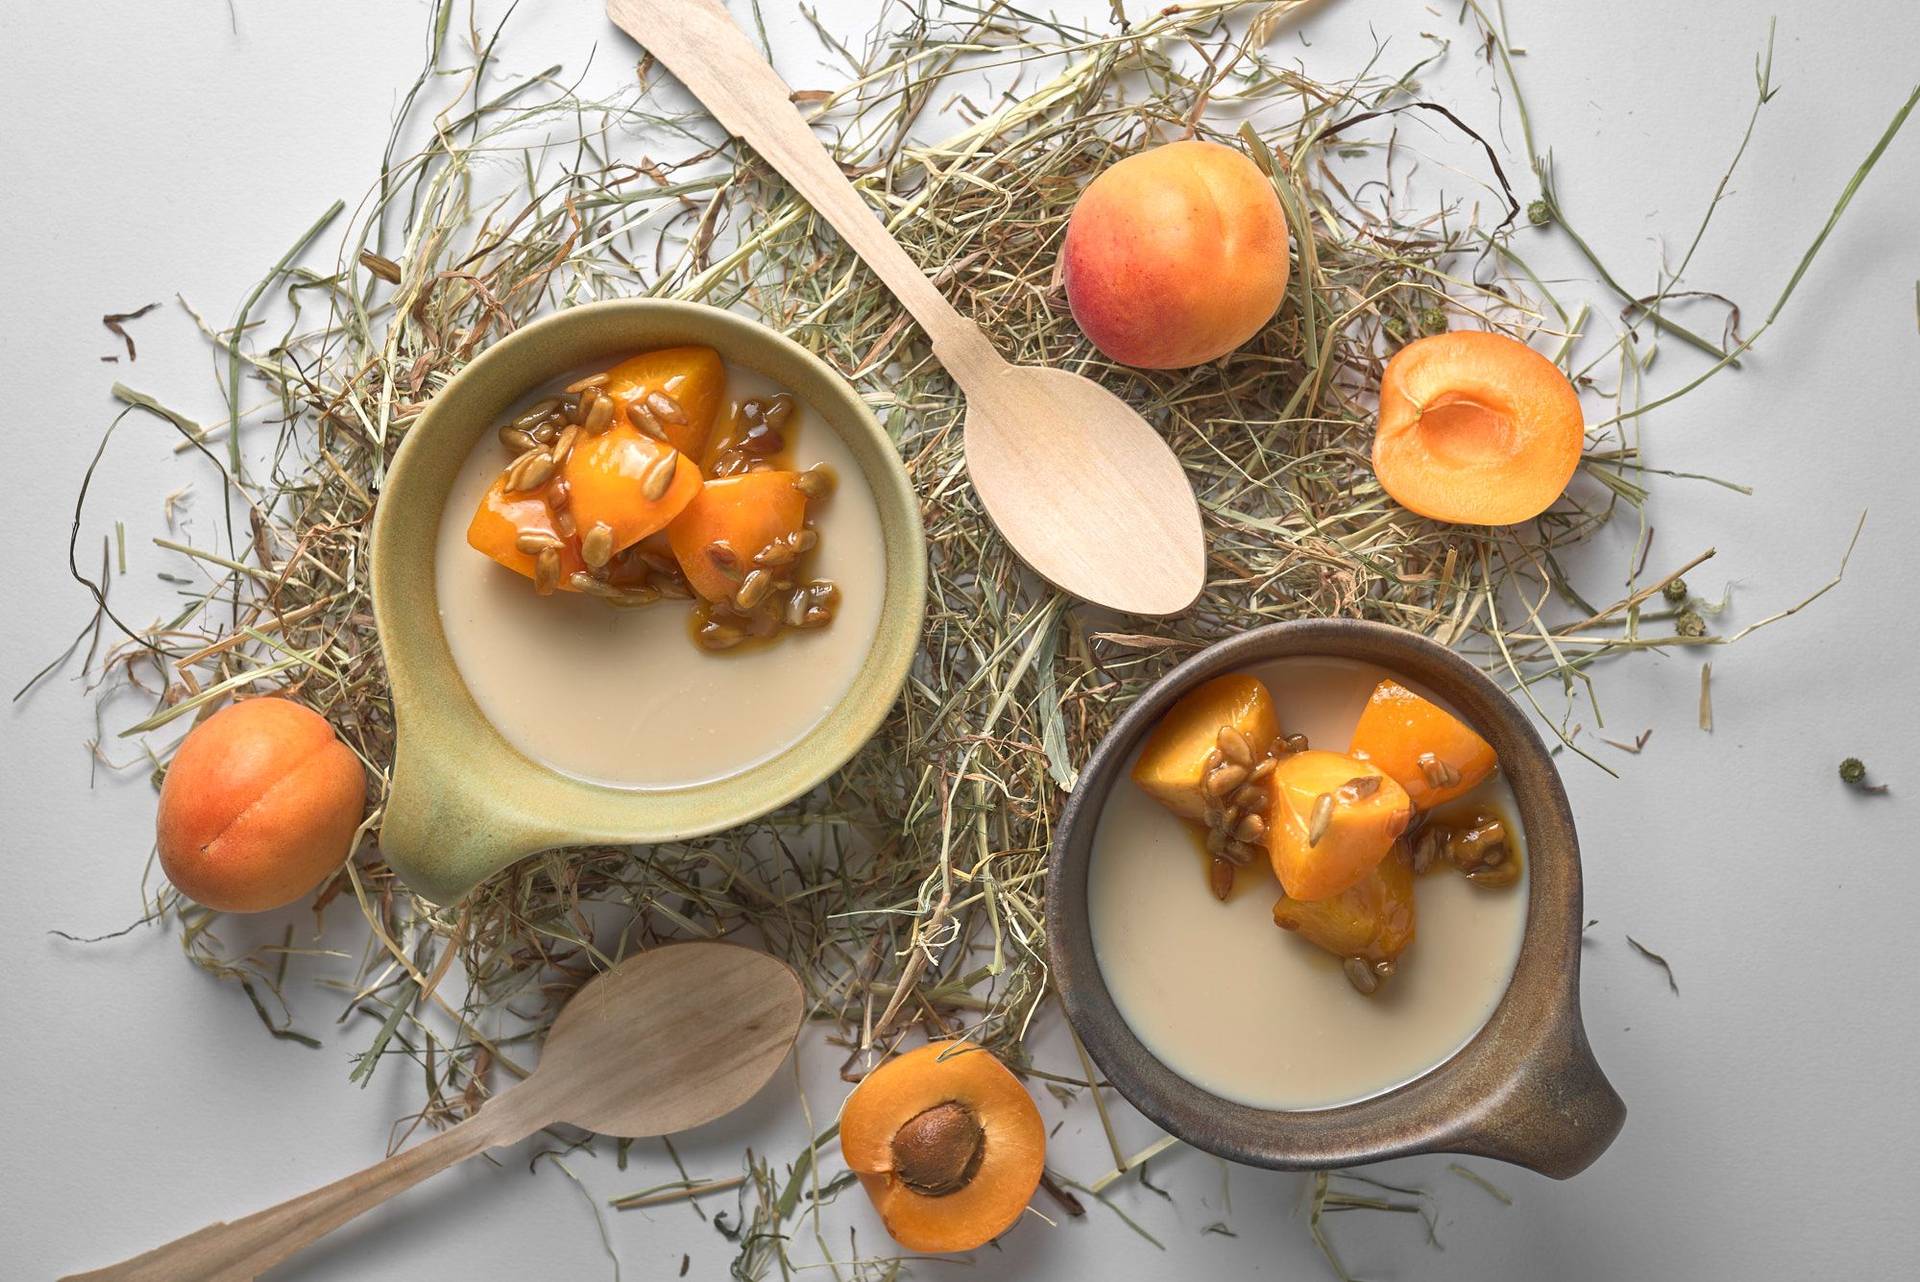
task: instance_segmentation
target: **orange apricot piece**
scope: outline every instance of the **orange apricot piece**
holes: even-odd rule
[[[1416,808],[1425,811],[1464,795],[1492,774],[1497,764],[1496,753],[1483,737],[1445,710],[1389,678],[1377,683],[1357,724],[1350,743],[1350,755],[1378,766],[1404,789]]]
[[[1093,344],[1116,363],[1167,370],[1198,365],[1228,354],[1252,338],[1273,318],[1283,299],[1290,274],[1288,224],[1272,182],[1239,149],[1204,140],[1182,140],[1157,146],[1119,161],[1097,176],[1075,203],[1060,254],[1063,282],[1073,318]]]
[[[1531,519],[1547,509],[1563,493],[1579,462],[1584,442],[1584,420],[1578,394],[1564,373],[1552,361],[1516,339],[1494,332],[1460,330],[1429,336],[1405,345],[1391,358],[1381,378],[1378,421],[1371,458],[1378,481],[1391,497],[1411,511],[1440,521],[1502,526]]]
[[[843,1159],[858,1177],[892,1238],[912,1251],[947,1252],[970,1250],[994,1239],[1018,1221],[1038,1185],[1044,1161],[1045,1135],[1041,1117],[1025,1087],[988,1051],[964,1042],[944,1041],[929,1044],[879,1065],[846,1099],[839,1124]]]
[[[1370,964],[1395,961],[1416,937],[1414,878],[1410,863],[1395,854],[1383,859],[1360,880],[1335,896],[1309,901],[1286,897],[1274,903],[1274,922],[1339,958],[1358,958]]]
[[[1232,726],[1243,738],[1257,759],[1282,732],[1270,690],[1257,678],[1241,673],[1229,673],[1206,681],[1181,697],[1159,721],[1145,742],[1131,772],[1132,780],[1146,793],[1182,819],[1203,822],[1207,808],[1203,781],[1211,754],[1217,750],[1221,727]]]
[[[666,528],[672,551],[691,587],[709,602],[731,598],[756,555],[776,541],[804,528],[807,500],[796,472],[767,470],[707,481],[688,505]],[[724,550],[714,549],[715,543],[724,544]]]
[[[612,426],[598,435],[580,437],[567,457],[560,476],[568,487],[570,511],[581,540],[600,523],[611,530],[611,550],[617,553],[665,527],[692,503],[703,486],[699,468],[688,454],[649,436],[622,418],[616,418]],[[665,488],[648,497],[656,479],[656,467],[673,469]]]
[[[628,422],[628,407],[634,403],[648,404],[650,393],[664,394],[683,421],[676,422],[664,404],[649,410],[670,444],[692,459],[701,459],[721,404],[726,384],[726,371],[718,352],[706,346],[683,346],[647,352],[628,359],[611,368],[605,392],[616,399],[616,421]]]
[[[1273,869],[1288,897],[1312,902],[1337,895],[1362,880],[1380,863],[1409,824],[1414,809],[1404,789],[1375,764],[1333,752],[1310,750],[1283,757],[1271,776],[1273,794],[1267,829],[1268,848]]]
[[[468,544],[507,568],[531,579],[535,574],[535,556],[518,547],[523,532],[545,534],[557,541],[561,565],[559,583],[561,590],[575,591],[569,584],[570,576],[587,568],[580,555],[578,538],[567,538],[555,524],[554,513],[546,500],[547,488],[506,493],[502,476],[493,481],[473,516],[467,532]]]
[[[162,782],[157,817],[158,857],[168,879],[185,895],[210,909],[256,913],[287,905],[313,889],[347,859],[365,807],[365,773],[358,756],[337,738],[326,718],[288,699],[268,696],[248,699],[224,708],[196,726],[176,750]]]

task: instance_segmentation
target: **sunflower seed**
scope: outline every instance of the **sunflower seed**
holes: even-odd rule
[[[665,440],[665,431],[659,422],[643,402],[636,400],[628,404],[627,413],[629,420],[642,434],[657,440]]]
[[[529,431],[546,421],[561,405],[561,397],[549,397],[541,400],[513,419],[513,426]]]
[[[777,540],[760,551],[754,559],[756,565],[771,567],[783,566],[792,562],[798,555],[790,543],[784,540]]]
[[[606,565],[611,558],[613,550],[613,529],[604,522],[596,522],[584,535],[581,542],[581,558],[591,568],[598,569]]]
[[[581,395],[569,393],[560,398],[560,403],[557,409],[558,414],[568,422],[577,424],[583,419],[586,407],[583,403]]]
[[[519,552],[535,557],[541,552],[549,548],[558,549],[562,541],[547,532],[534,530],[521,530],[516,537],[515,546]]]
[[[1380,980],[1373,967],[1359,957],[1348,957],[1343,964],[1344,971],[1352,986],[1363,995],[1372,995],[1378,990]]]
[[[799,627],[804,621],[809,602],[808,594],[803,591],[794,591],[789,596],[783,611],[783,620],[790,627]]]
[[[676,473],[679,457],[678,451],[669,448],[648,466],[641,479],[641,495],[649,502],[656,502],[665,496],[672,484]]]
[[[710,542],[705,549],[705,554],[712,565],[722,573],[736,579],[741,577],[740,561],[738,555],[725,539],[717,539]]]
[[[1334,796],[1330,793],[1321,793],[1316,798],[1310,817],[1308,831],[1308,847],[1317,846],[1318,842],[1325,836],[1331,823],[1334,807]]]
[[[574,538],[578,532],[577,524],[570,510],[560,508],[555,510],[553,519],[556,531],[564,538]]]
[[[1235,859],[1243,863],[1252,863],[1266,858],[1267,854],[1264,847],[1231,839],[1227,843],[1227,857]]]
[[[700,644],[707,649],[728,649],[738,645],[746,639],[746,634],[740,628],[710,620],[699,628],[697,635]]]
[[[1265,779],[1273,772],[1277,765],[1277,761],[1269,755],[1254,765],[1249,776],[1249,782],[1257,782]]]
[[[1235,875],[1235,867],[1230,861],[1217,856],[1210,861],[1209,878],[1210,888],[1216,899],[1224,902],[1229,896],[1233,887]]]
[[[1247,813],[1242,815],[1233,830],[1232,836],[1237,840],[1252,843],[1260,841],[1265,835],[1265,823],[1257,814]]]
[[[1231,798],[1232,805],[1241,810],[1252,810],[1264,808],[1268,798],[1266,790],[1250,777],[1249,782],[1236,791]]]
[[[833,614],[832,608],[816,605],[808,608],[801,626],[808,628],[823,626],[832,620]]]
[[[516,426],[502,426],[498,432],[498,439],[517,456],[538,447],[535,438],[527,431]]]
[[[672,397],[665,392],[656,390],[646,396],[646,406],[662,422],[677,425],[686,425],[689,421],[680,404]]]
[[[1284,749],[1287,753],[1299,753],[1309,750],[1309,742],[1307,736],[1300,734],[1286,735],[1282,741]]]
[[[1425,873],[1440,853],[1441,843],[1440,831],[1431,827],[1422,831],[1411,847],[1411,864],[1413,871],[1417,874]]]
[[[543,596],[552,594],[558,585],[561,565],[558,547],[548,547],[538,553],[535,563],[534,585],[536,593]]]
[[[574,408],[568,415],[569,421],[575,424],[583,424],[591,418],[598,405],[604,401],[611,405],[611,399],[606,397],[596,388],[586,388],[577,394]]]
[[[747,574],[734,594],[732,599],[735,606],[743,611],[755,609],[768,596],[774,585],[774,577],[765,569],[756,569]]]
[[[559,434],[550,450],[556,470],[564,466],[580,435],[581,428],[569,426]]]
[[[590,435],[598,435],[604,433],[611,425],[614,408],[614,402],[610,397],[596,395],[581,421],[581,428]]]
[[[1250,767],[1253,761],[1253,755],[1251,747],[1246,738],[1238,729],[1230,725],[1221,725],[1216,738],[1218,746],[1228,760],[1243,767]]]
[[[1246,782],[1249,772],[1246,767],[1228,762],[1220,765],[1206,776],[1205,785],[1206,791],[1217,797],[1223,797],[1233,792]]]
[[[565,426],[567,421],[563,418],[546,420],[529,430],[529,434],[534,441],[541,445],[547,445],[557,438],[561,427]]]
[[[1448,788],[1458,783],[1460,779],[1458,772],[1449,764],[1441,760],[1433,752],[1424,752],[1417,757],[1416,762],[1430,787],[1436,790]]]
[[[611,584],[590,574],[577,572],[569,578],[569,584],[584,594],[593,596],[611,605],[622,608],[631,608],[652,604],[660,598],[658,591],[651,587],[642,585],[626,587]]]
[[[823,498],[833,490],[835,481],[832,471],[824,465],[817,465],[798,474],[794,483],[795,487],[809,499]]]
[[[610,381],[611,373],[600,373],[577,381],[564,389],[570,393],[581,393],[590,388],[598,390],[605,387]]]
[[[557,478],[548,486],[547,501],[550,508],[557,512],[567,507],[570,503],[571,487],[564,478]]]
[[[1376,775],[1355,777],[1349,780],[1337,789],[1339,800],[1348,804],[1354,804],[1378,792],[1381,785],[1381,777]]]
[[[841,594],[836,583],[826,580],[816,580],[809,587],[809,591],[815,604],[827,607],[833,607],[839,602]]]

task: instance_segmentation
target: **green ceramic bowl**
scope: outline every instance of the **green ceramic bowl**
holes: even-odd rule
[[[584,304],[532,323],[495,344],[457,375],[426,409],[396,454],[375,512],[370,569],[376,619],[389,674],[399,742],[379,840],[383,855],[411,888],[436,903],[456,900],[480,880],[531,853],[573,844],[646,844],[710,834],[754,819],[806,793],[844,764],[877,730],[901,690],[923,625],[927,553],[916,498],[894,447],[852,388],[807,350],[761,324],[699,304],[637,299]],[[732,364],[758,372],[789,390],[847,443],[877,503],[888,565],[881,622],[864,664],[844,699],[801,742],[771,759],[723,780],[668,790],[623,790],[583,781],[536,763],[517,751],[483,716],[458,673],[440,622],[436,596],[435,551],[440,517],[461,464],[518,397],[570,371],[654,348],[689,343],[710,345]]]

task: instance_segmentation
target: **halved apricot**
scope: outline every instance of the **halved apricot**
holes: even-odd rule
[[[1290,898],[1313,901],[1340,894],[1366,877],[1383,859],[1409,824],[1413,811],[1406,791],[1375,764],[1333,752],[1310,750],[1283,757],[1272,774],[1273,795],[1267,828],[1269,854],[1275,873]]]
[[[1546,510],[1563,492],[1579,462],[1584,440],[1584,420],[1578,394],[1564,373],[1548,359],[1516,339],[1497,333],[1460,329],[1407,343],[1390,359],[1381,378],[1379,413],[1372,457],[1377,478],[1387,493],[1403,506],[1425,517],[1456,523],[1502,525],[1528,520]]]
[[[683,346],[647,352],[625,360],[610,370],[605,392],[617,400],[617,421],[627,421],[629,404],[651,404],[649,412],[659,424],[667,441],[693,460],[701,459],[724,394],[727,373],[718,352],[706,346]],[[665,402],[648,400],[655,393],[665,396]]]
[[[1416,927],[1414,876],[1410,864],[1396,854],[1383,859],[1360,880],[1335,896],[1309,901],[1286,897],[1275,902],[1273,914],[1276,925],[1298,933],[1313,944],[1340,958],[1358,958],[1370,964],[1395,961],[1414,940]]]
[[[708,482],[666,529],[673,552],[689,584],[708,602],[731,598],[756,555],[776,541],[798,533],[804,526],[808,496],[799,486],[799,473],[772,470],[745,473]]]
[[[547,535],[557,542],[561,566],[558,583],[561,590],[573,591],[569,578],[586,567],[580,556],[578,538],[567,538],[556,526],[553,513],[546,500],[547,488],[506,493],[503,476],[492,483],[475,512],[466,535],[469,545],[502,565],[530,579],[535,575],[535,555],[518,547],[522,535],[532,533]]]
[[[892,1237],[910,1250],[944,1252],[969,1250],[991,1241],[1018,1221],[1041,1179],[1046,1139],[1040,1115],[1025,1087],[989,1052],[964,1042],[935,1042],[885,1062],[866,1077],[845,1100],[840,1121],[841,1155],[856,1174]]]
[[[1197,822],[1205,820],[1206,803],[1203,780],[1222,727],[1232,726],[1245,740],[1257,758],[1282,732],[1271,693],[1259,679],[1242,673],[1229,673],[1206,681],[1179,698],[1150,733],[1131,772],[1132,780],[1145,792],[1180,817]]]
[[[1390,678],[1380,681],[1372,693],[1351,738],[1350,754],[1358,759],[1372,762],[1403,787],[1417,809],[1426,810],[1459,797],[1487,778],[1497,766],[1496,754],[1489,743],[1453,715]]]
[[[647,435],[620,418],[599,435],[579,437],[562,469],[574,523],[582,539],[600,523],[611,530],[611,551],[618,552],[666,526],[692,503],[703,486],[699,468],[688,455]],[[663,488],[657,488],[657,469],[671,467],[672,471]]]

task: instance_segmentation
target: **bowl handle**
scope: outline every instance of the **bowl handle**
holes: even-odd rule
[[[378,842],[383,857],[412,891],[437,904],[451,904],[484,878],[526,856],[559,844],[552,826],[521,805],[508,788],[486,786],[494,772],[469,768],[475,764],[412,747],[404,731],[400,734]]]
[[[1609,1147],[1624,1125],[1627,1108],[1595,1060],[1576,1010],[1562,1036],[1549,1038],[1473,1116],[1445,1150],[1482,1156],[1519,1165],[1555,1179],[1567,1179],[1586,1169]]]

